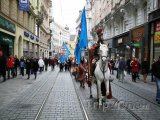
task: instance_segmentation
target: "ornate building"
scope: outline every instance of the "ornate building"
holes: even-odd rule
[[[55,22],[54,21],[51,25],[52,36],[51,41],[51,46],[50,53],[51,51],[50,56],[53,56],[53,54],[57,54],[60,53],[61,48],[64,42],[65,43],[69,43],[70,37],[70,32],[68,27],[66,27],[68,26],[64,27]]]
[[[158,4],[158,0],[112,0],[114,1],[106,0],[91,0],[92,10],[92,34],[95,39],[96,37],[95,30],[99,27],[103,27],[104,31],[104,38],[106,43],[109,43],[109,47],[110,49],[109,53],[111,58],[117,57],[120,56],[124,56],[126,59],[134,56],[138,58],[139,58],[141,62],[145,57],[149,59],[152,54],[151,52],[150,54],[150,45],[149,47],[150,41],[149,34],[150,28],[148,22],[148,14],[154,10],[155,9],[157,9],[156,5]]]
[[[0,3],[0,47],[6,56],[10,54],[15,55],[16,55],[20,58],[22,56],[39,57],[39,53],[40,55],[41,56],[47,56],[49,50],[48,45],[48,41],[50,37],[49,22],[49,10],[51,6],[50,5],[51,1],[49,0],[40,0],[31,0],[29,1],[30,7],[29,11],[23,11],[19,10],[19,4],[18,0],[1,0]],[[42,51],[46,52],[44,53],[46,54],[42,55]],[[45,4],[45,9],[44,7]]]

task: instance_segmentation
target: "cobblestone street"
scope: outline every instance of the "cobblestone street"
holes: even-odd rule
[[[160,120],[160,105],[156,103],[155,99],[156,91],[156,86],[154,82],[150,82],[149,77],[146,85],[142,80],[138,80],[137,83],[133,83],[129,75],[126,76],[124,83],[120,82],[115,78],[112,83],[112,87],[113,99],[106,101],[101,108],[97,108],[96,93],[96,85],[94,84],[92,88],[93,94],[93,99],[89,99],[89,89],[86,83],[85,88],[81,88],[79,83],[71,76],[69,72],[59,72],[59,67],[54,71],[48,71],[38,75],[37,81],[32,78],[28,80],[19,76],[16,78],[12,79],[0,84],[0,91],[1,89],[0,98],[0,105],[1,103],[0,112],[0,120],[53,120],[83,120],[87,118],[90,120],[152,120]],[[85,111],[86,113],[87,116],[85,116]]]

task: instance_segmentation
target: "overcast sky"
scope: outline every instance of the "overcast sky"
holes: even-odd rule
[[[75,22],[79,14],[79,10],[82,10],[85,4],[86,0],[52,0],[53,5],[51,6],[53,7],[52,10],[53,8],[52,12],[52,16],[53,16],[55,21],[59,23],[59,24],[63,26],[68,25],[68,26],[73,34],[73,32],[75,32],[76,23]]]

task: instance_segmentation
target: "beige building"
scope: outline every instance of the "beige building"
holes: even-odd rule
[[[48,42],[50,37],[49,22],[49,10],[51,6],[51,1],[49,0],[30,0],[30,7],[29,11],[20,11],[18,7],[19,7],[19,4],[17,0],[0,0],[0,48],[6,56],[10,54],[15,55],[16,55],[20,58],[21,56],[25,56],[25,57],[29,56],[31,57],[48,56],[49,47],[48,46]]]
[[[52,3],[51,0],[39,0],[38,3],[38,11],[39,11],[38,13],[41,19],[40,24],[39,22],[37,31],[39,31],[39,41],[40,39],[39,44],[40,44],[39,49],[39,53],[40,57],[49,57],[49,46],[51,37],[50,24],[52,21],[51,17],[50,16],[50,12],[51,12],[50,8],[52,7]]]

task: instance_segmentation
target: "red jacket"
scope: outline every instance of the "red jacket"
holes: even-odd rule
[[[15,62],[14,58],[12,57],[8,57],[6,61],[7,65],[6,63],[7,68],[14,68]]]
[[[131,60],[131,64],[132,72],[139,72],[139,62],[137,60],[133,60],[132,62]]]

